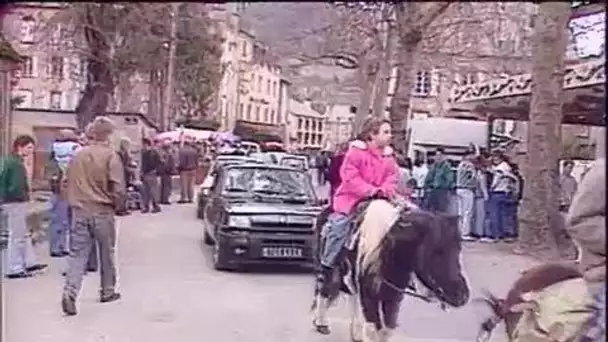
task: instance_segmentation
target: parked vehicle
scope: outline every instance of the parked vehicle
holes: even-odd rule
[[[314,226],[316,218],[326,201],[318,200],[309,176],[306,172],[278,165],[251,163],[224,165],[218,168],[209,192],[203,193],[199,205],[202,209],[204,221],[203,230],[203,238],[206,245],[213,245],[213,264],[215,269],[222,270],[237,269],[240,265],[257,264],[289,264],[313,266],[316,250],[314,235]]]
[[[259,144],[255,142],[249,141],[241,141],[239,146],[247,152],[247,154],[252,153],[257,153],[261,152],[261,148]]]
[[[281,165],[298,169],[306,172],[309,168],[309,164],[308,159],[305,155],[292,154],[283,152],[263,152],[261,153],[254,153],[250,154],[250,156],[263,161],[269,164],[274,164]]]
[[[204,218],[203,206],[201,200],[208,196],[209,191],[213,184],[217,173],[218,169],[223,166],[236,164],[249,163],[260,163],[264,162],[259,159],[245,156],[233,155],[219,155],[212,164],[209,168],[208,172],[203,181],[199,187],[197,193],[197,209],[196,214],[197,218],[202,219]]]

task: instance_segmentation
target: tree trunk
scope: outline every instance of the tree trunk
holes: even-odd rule
[[[111,49],[110,44],[106,41],[106,37],[95,29],[97,23],[103,22],[104,19],[103,6],[99,6],[87,5],[84,18],[89,25],[84,27],[84,36],[89,49],[88,53],[94,58],[88,58],[87,73],[87,81],[84,92],[76,108],[77,118],[77,123],[80,130],[84,130],[85,126],[89,123],[97,116],[104,115],[107,109],[109,98],[113,92],[115,84],[110,67],[111,63],[110,56]]]
[[[389,80],[392,73],[391,67],[392,65],[391,61],[393,56],[394,34],[395,30],[390,26],[386,29],[388,30],[382,60],[380,61],[377,79],[378,86],[375,94],[373,108],[373,115],[379,117],[384,117],[386,97],[389,90]]]
[[[371,69],[374,67],[368,61],[363,58],[358,71],[359,77],[359,83],[361,91],[360,102],[359,102],[353,123],[352,135],[355,136],[359,133],[362,125],[365,119],[369,114],[369,110],[372,102],[372,96],[375,79],[378,75],[378,73]]]
[[[398,60],[396,80],[394,94],[391,100],[390,118],[393,130],[393,139],[394,147],[404,155],[407,155],[407,135],[408,121],[410,113],[410,102],[416,65],[415,60],[417,48],[422,38],[421,31],[408,27],[406,13],[402,6],[397,6],[397,17],[399,28],[399,45],[397,55]]]
[[[422,41],[424,32],[434,20],[435,20],[447,10],[452,2],[437,2],[434,9],[425,8],[424,13],[419,9],[420,4],[415,2],[400,2],[395,5],[397,26],[398,41],[399,43],[397,53],[397,72],[394,95],[391,101],[391,106],[390,118],[393,130],[393,146],[405,156],[408,152],[408,120],[410,113],[410,102],[415,73],[417,68],[416,55],[420,41]]]
[[[539,6],[539,17],[533,40],[533,64],[532,75],[533,83],[527,143],[528,157],[522,168],[525,181],[524,200],[522,207],[522,223],[520,231],[520,246],[526,251],[534,253],[556,252],[556,238],[561,233],[557,230],[562,226],[558,210],[559,180],[558,162],[561,130],[564,71],[564,60],[568,38],[567,25],[571,12],[569,2],[542,2]]]

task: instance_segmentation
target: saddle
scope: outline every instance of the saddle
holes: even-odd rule
[[[356,245],[358,241],[359,235],[359,228],[365,216],[367,209],[372,201],[372,199],[367,199],[360,202],[355,206],[355,210],[353,216],[354,217],[351,223],[351,229],[349,229],[349,234],[346,240],[345,248],[352,251]]]
[[[369,206],[375,198],[371,199],[367,199],[360,202],[355,206],[354,217],[351,223],[352,227],[349,231],[349,235],[347,238],[345,248],[352,251],[358,242],[360,234],[359,228],[363,222],[366,213]],[[417,208],[415,205],[406,201],[398,201],[395,205],[400,208],[407,208],[412,210]]]

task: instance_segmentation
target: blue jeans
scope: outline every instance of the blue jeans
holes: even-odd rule
[[[482,197],[478,197],[480,198],[475,198],[475,201],[473,214],[473,221],[471,231],[471,236],[479,238],[484,236],[486,228],[486,200]]]
[[[333,267],[336,260],[343,248],[349,235],[351,227],[351,216],[335,212],[330,214],[327,221],[322,230],[322,234],[324,241],[322,245],[323,249],[320,255],[320,261],[323,266],[329,267]]]
[[[586,326],[586,330],[581,342],[597,342],[606,340],[606,292],[606,285],[605,283],[596,289],[592,290],[592,293],[594,301],[594,312],[593,316]]]
[[[491,192],[487,207],[488,221],[489,219],[488,229],[485,236],[494,239],[500,239],[506,236],[505,224],[509,222],[507,204],[510,200],[510,196],[505,192]]]
[[[49,245],[51,254],[60,254],[68,251],[68,235],[70,224],[70,212],[68,202],[56,195],[55,193],[50,199],[51,206],[50,210]]]
[[[505,237],[513,238],[518,236],[518,231],[517,227],[518,223],[518,214],[517,216],[518,208],[518,202],[511,200],[507,200],[504,204],[504,211],[505,215],[503,225],[504,223],[504,231]]]
[[[4,255],[2,256],[3,268],[6,275],[17,274],[26,271],[27,267],[33,266],[37,264],[36,256],[34,250],[31,233],[26,221],[28,214],[28,203],[24,202],[18,203],[7,203],[3,204],[3,210],[5,210],[7,215],[7,223],[9,232],[7,249],[3,251]]]

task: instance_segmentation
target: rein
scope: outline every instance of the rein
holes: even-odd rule
[[[382,283],[398,293],[407,295],[421,300],[428,303],[432,303],[433,302],[433,298],[429,296],[422,295],[410,290],[409,288],[401,288],[395,285],[387,280],[383,277],[382,278]],[[440,306],[442,310],[446,310],[446,305],[444,302],[440,301]]]

